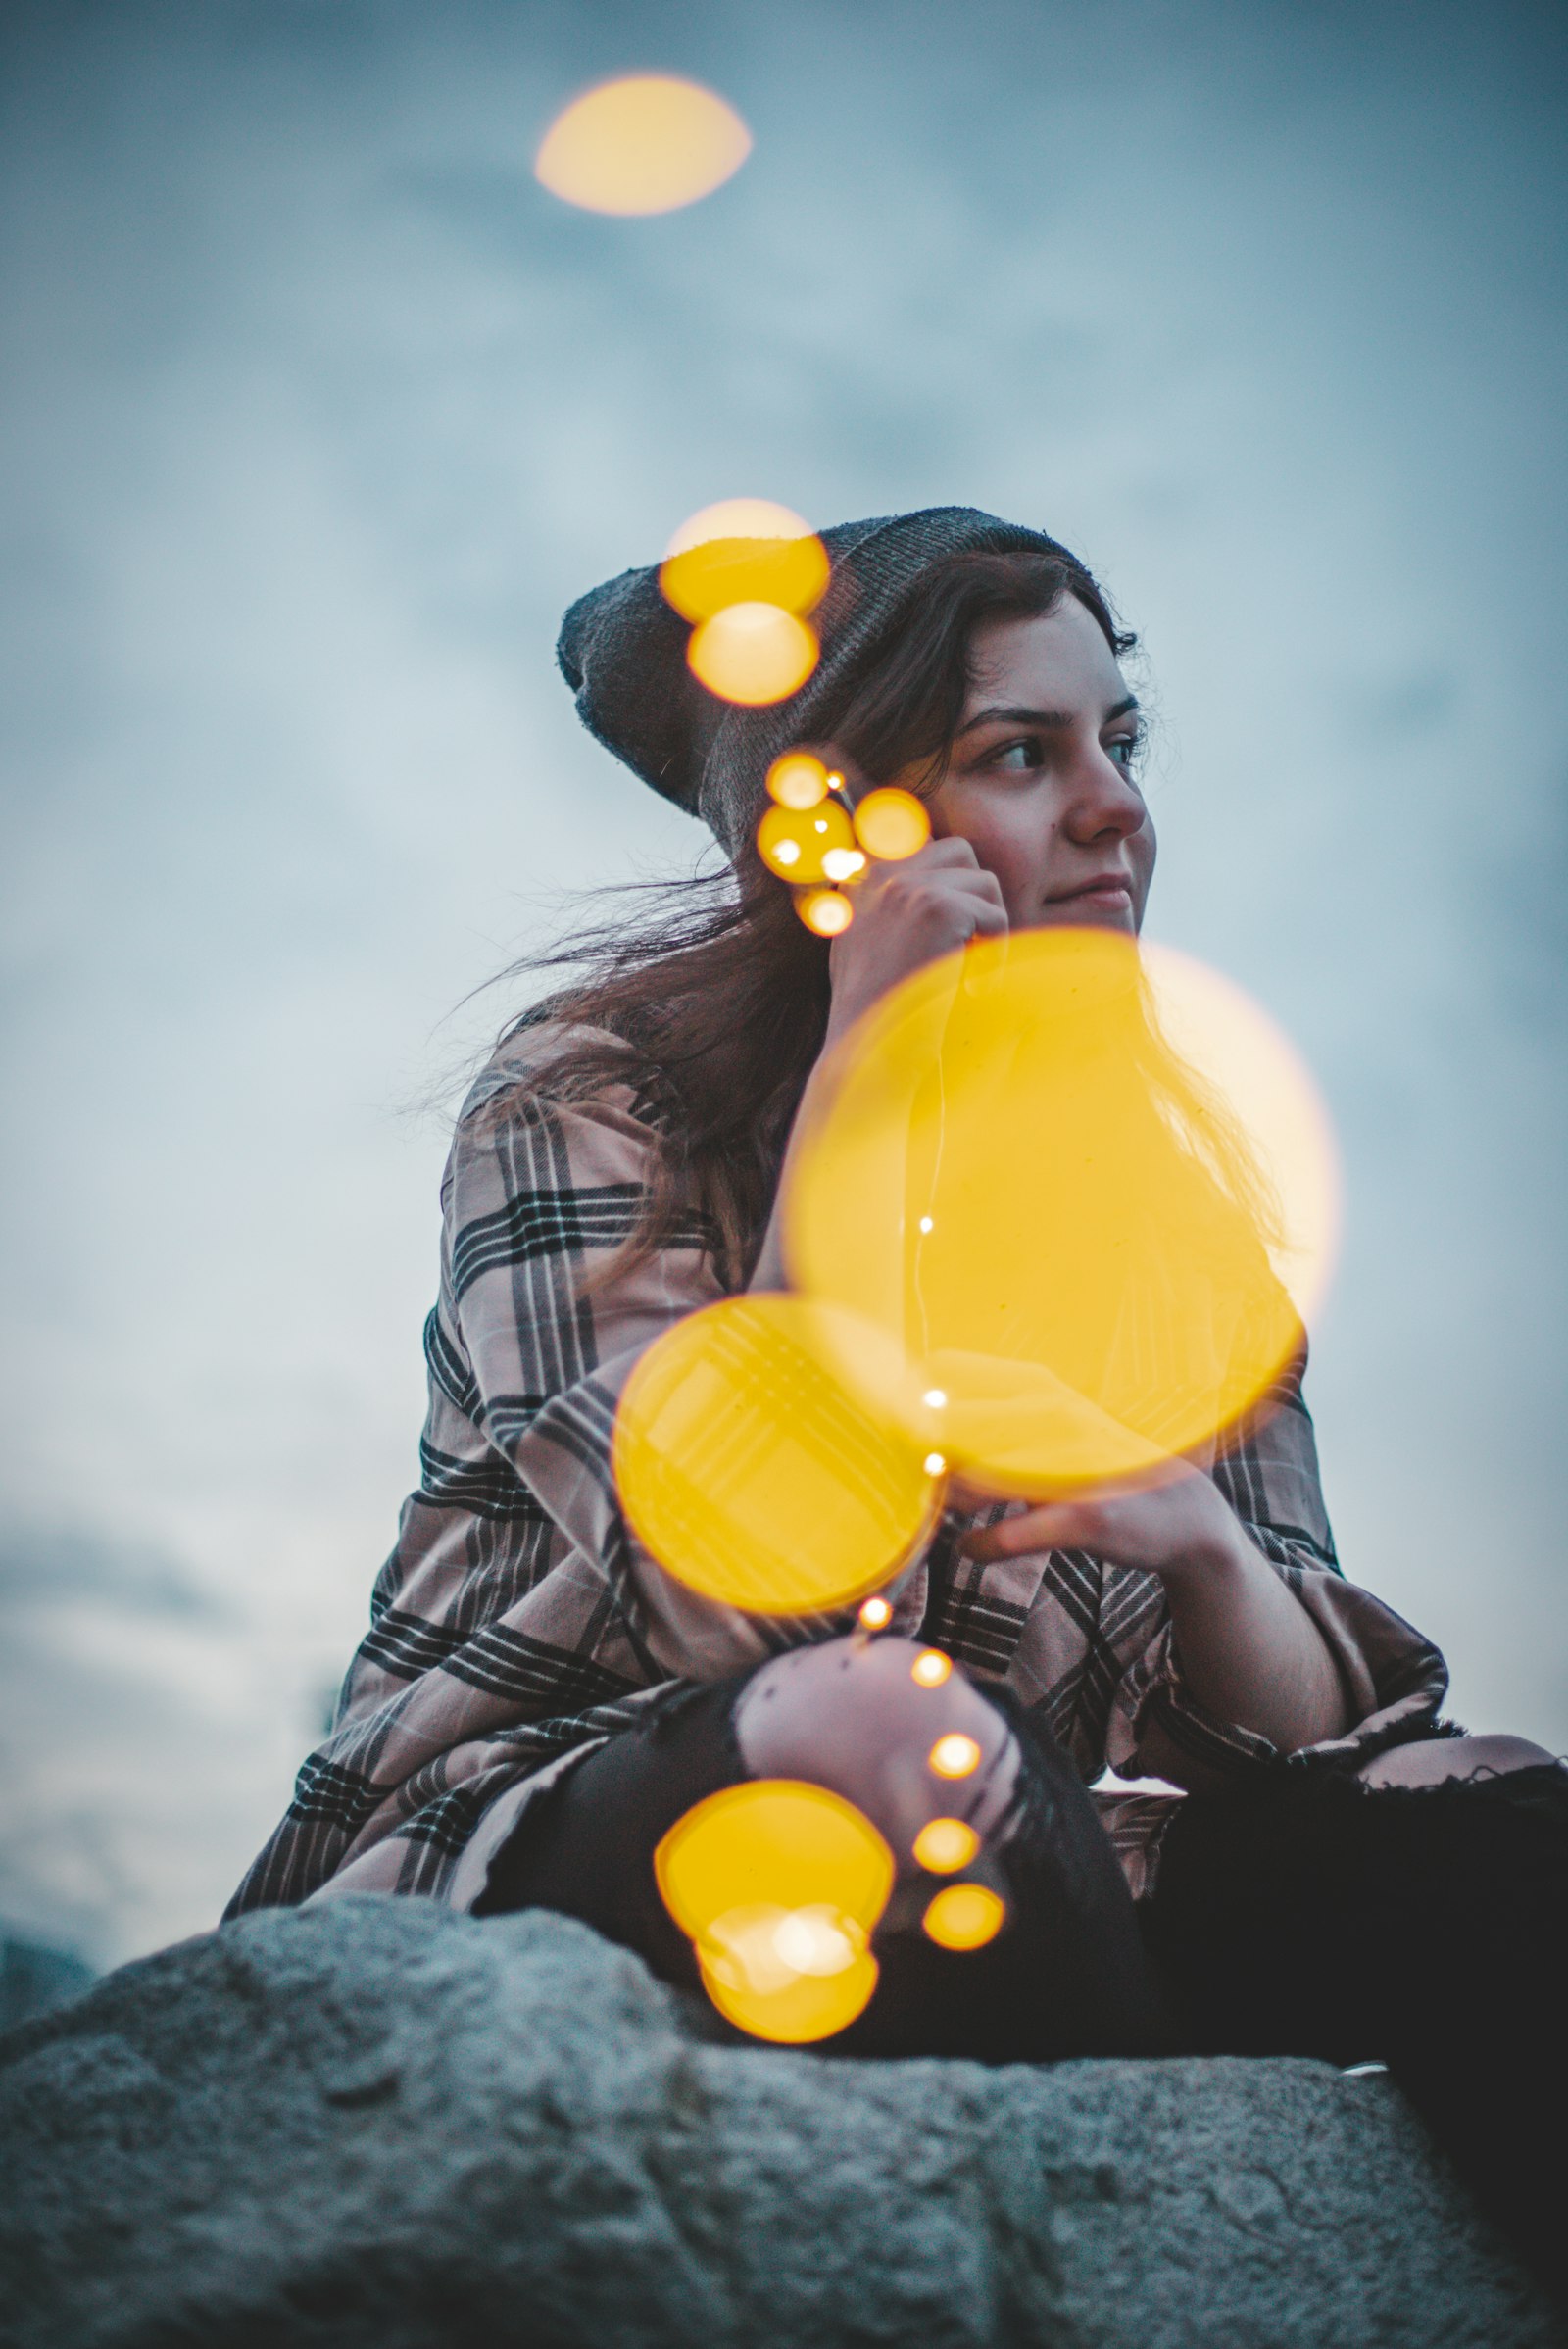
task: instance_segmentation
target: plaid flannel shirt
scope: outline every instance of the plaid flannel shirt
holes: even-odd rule
[[[464,1103],[444,1178],[440,1296],[424,1329],[429,1394],[418,1488],[404,1504],[396,1544],[373,1589],[370,1628],[349,1669],[330,1735],[301,1769],[291,1808],[233,1897],[228,1914],[348,1890],[403,1891],[471,1906],[493,1856],[532,1797],[583,1753],[632,1723],[654,1694],[679,1679],[708,1681],[848,1626],[854,1614],[773,1619],[738,1612],[676,1583],[641,1545],[618,1504],[609,1454],[617,1396],[638,1356],[672,1322],[725,1294],[696,1212],[658,1255],[584,1293],[588,1270],[632,1232],[659,1139],[655,1113],[627,1085],[581,1103],[552,1098],[548,1064],[564,1032],[537,1024],[503,1045]],[[1227,1772],[1278,1763],[1267,1739],[1209,1714],[1185,1685],[1161,1583],[1080,1552],[1055,1550],[981,1565],[959,1554],[975,1517],[950,1511],[890,1590],[894,1630],[941,1646],[981,1682],[1005,1684],[1092,1784],[1107,1771],[1136,1778],[1152,1722],[1183,1752]],[[1440,1653],[1381,1601],[1343,1579],[1336,1561],[1297,1363],[1252,1425],[1208,1470],[1249,1534],[1311,1616],[1336,1658],[1354,1725],[1347,1737],[1292,1760],[1378,1750],[1425,1729],[1446,1690]],[[1182,1796],[1110,1790],[1096,1795],[1135,1895],[1149,1890],[1161,1828]]]

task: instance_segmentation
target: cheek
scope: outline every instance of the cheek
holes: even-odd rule
[[[938,831],[968,840],[979,863],[997,877],[1010,918],[1017,919],[1035,903],[1049,843],[1042,841],[1038,810],[1032,823],[1026,811],[1017,806],[988,806],[956,798],[947,807],[939,801],[933,810]]]

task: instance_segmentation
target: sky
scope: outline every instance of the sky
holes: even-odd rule
[[[524,996],[486,982],[559,924],[563,892],[693,865],[703,838],[581,732],[552,656],[561,611],[718,497],[774,497],[820,523],[954,501],[1046,527],[1089,560],[1143,641],[1135,675],[1156,717],[1149,790],[1162,844],[1149,929],[1250,989],[1317,1071],[1345,1154],[1348,1224],[1308,1380],[1344,1565],[1445,1645],[1458,1718],[1568,1747],[1563,1329],[1568,820],[1552,703],[1565,638],[1563,19],[1547,8],[1252,0],[779,0],[777,5],[222,0],[12,4],[0,81],[0,295],[8,324],[0,445],[0,1919],[109,1963],[208,1927],[280,1811],[361,1628],[416,1462],[448,1115],[472,1055]],[[552,115],[585,84],[639,69],[691,74],[741,110],[756,150],[731,183],[686,212],[634,221],[576,213],[535,185],[529,163]]]

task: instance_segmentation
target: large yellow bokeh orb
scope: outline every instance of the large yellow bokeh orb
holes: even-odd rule
[[[851,1802],[809,1782],[764,1779],[725,1788],[693,1806],[662,1838],[655,1853],[656,1880],[665,1908],[694,1945],[708,1993],[728,2019],[756,2035],[786,2044],[812,2041],[843,2029],[862,2011],[876,1984],[878,1969],[867,1943],[886,1907],[896,1876],[893,1855],[879,1832]]]
[[[535,175],[550,192],[580,208],[617,216],[647,216],[684,207],[710,193],[738,170],[752,149],[751,133],[737,113],[712,91],[681,77],[637,74],[606,82],[582,94],[555,118],[535,157]]]
[[[1251,1413],[1296,1349],[1333,1258],[1338,1190],[1329,1124],[1305,1069],[1284,1036],[1239,989],[1187,956],[1103,930],[1044,929],[982,943],[916,973],[866,1014],[838,1050],[800,1133],[785,1202],[785,1253],[796,1288],[883,1332],[888,1353],[846,1352],[840,1371],[866,1405],[997,1493],[1041,1496],[1119,1480],[1145,1481]]]
[[[876,1394],[897,1386],[901,1369],[880,1333],[802,1298],[763,1293],[728,1297],[678,1322],[642,1356],[622,1395],[612,1438],[612,1467],[622,1506],[643,1542],[669,1574],[710,1597],[758,1613],[796,1613],[848,1605],[890,1579],[925,1536],[936,1512],[938,1489],[898,1421],[863,1403],[842,1382],[847,1365]]]
[[[761,602],[803,616],[816,607],[829,582],[830,565],[824,545],[800,515],[769,501],[738,498],[710,506],[684,523],[671,539],[661,566],[660,581],[664,598],[687,619],[699,623],[736,603]]]
[[[747,706],[767,706],[793,694],[812,672],[818,660],[818,640],[809,626],[790,611],[768,602],[742,602],[725,606],[694,628],[688,647],[688,664],[701,683],[720,699]]]

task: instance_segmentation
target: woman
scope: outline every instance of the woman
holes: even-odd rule
[[[968,1493],[892,1587],[889,1632],[868,1642],[847,1617],[762,1620],[704,1599],[662,1571],[621,1514],[608,1461],[616,1396],[643,1350],[677,1318],[738,1288],[784,1285],[774,1203],[790,1135],[822,1055],[889,987],[970,940],[1047,924],[1140,928],[1155,847],[1137,778],[1141,721],[1118,662],[1129,647],[1091,574],[1054,540],[967,510],[945,509],[832,530],[819,669],[788,704],[759,712],[714,702],[685,667],[685,630],[647,570],[624,574],[568,612],[560,657],[586,724],[654,787],[709,821],[732,862],[671,919],[578,942],[590,974],[508,1033],[462,1111],[445,1182],[441,1296],[425,1329],[431,1394],[421,1467],[330,1733],[232,1911],[359,1889],[424,1893],[481,1913],[538,1904],[580,1916],[690,1988],[694,1955],[658,1897],[653,1848],[694,1802],[744,1778],[809,1779],[855,1801],[900,1858],[870,2006],[830,2049],[1036,2058],[1188,2047],[1387,2058],[1484,2191],[1544,2258],[1562,2176],[1523,2157],[1525,2126],[1565,2080],[1555,1972],[1568,1913],[1568,1773],[1523,1739],[1468,1737],[1438,1720],[1447,1675],[1435,1648],[1337,1568],[1297,1365],[1251,1427],[1211,1462],[1153,1489],[1032,1506]],[[832,949],[806,930],[751,846],[770,759],[804,741],[827,745],[856,781],[898,779],[927,799],[934,837],[915,857],[871,873]],[[910,1854],[922,1823],[956,1800],[922,1766],[935,1731],[972,1736],[982,1759],[962,1797],[982,1872],[1005,1891],[1008,1927],[980,1951],[939,1949],[918,1928],[930,1883]],[[1169,1795],[1088,1792],[1106,1769],[1167,1781]],[[923,1642],[958,1666],[935,1692],[908,1671]]]

